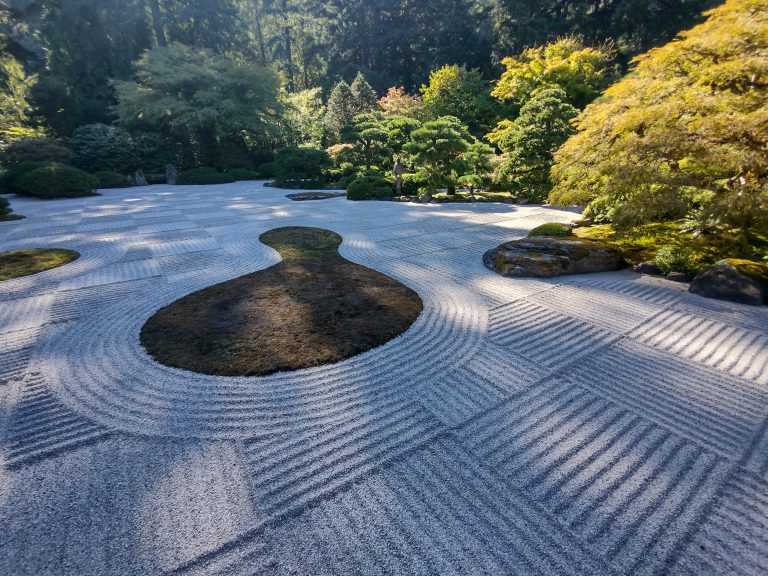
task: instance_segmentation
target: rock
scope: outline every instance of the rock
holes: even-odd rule
[[[635,266],[634,270],[641,274],[650,275],[654,275],[658,276],[662,274],[660,268],[653,262],[648,261],[646,262],[642,262],[636,266]]]
[[[721,260],[698,274],[689,287],[689,292],[708,298],[713,298],[753,305],[761,305],[768,302],[768,266],[742,260]]]
[[[683,272],[672,271],[667,274],[666,278],[671,281],[678,282],[689,282],[689,276],[687,273]]]
[[[167,164],[165,168],[165,175],[167,184],[175,185],[177,181],[178,174],[178,170],[171,164]]]
[[[578,239],[536,237],[508,242],[485,253],[483,259],[485,266],[505,276],[522,277],[526,276],[545,277],[617,270],[623,266],[623,259],[618,249],[601,243]]]
[[[419,196],[419,202],[423,203],[425,204],[430,202],[431,200],[431,195],[429,194],[423,194]]]
[[[470,194],[467,197],[467,201],[471,203],[473,203],[477,202],[477,198],[474,195]]]
[[[148,182],[142,170],[138,170],[135,172],[134,179],[134,185],[137,186],[147,186]]]

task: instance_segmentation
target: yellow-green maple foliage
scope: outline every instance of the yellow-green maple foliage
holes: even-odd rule
[[[578,130],[557,152],[552,173],[554,187],[548,200],[554,204],[590,204],[592,214],[610,217],[618,224],[630,225],[646,221],[680,217],[693,211],[708,222],[745,231],[765,228],[768,214],[768,0],[730,0],[707,13],[708,20],[684,33],[679,38],[636,59],[634,70],[583,111],[576,121]]]

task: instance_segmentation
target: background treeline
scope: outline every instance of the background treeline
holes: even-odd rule
[[[451,63],[479,70],[487,80],[499,75],[501,59],[567,35],[579,35],[588,46],[613,42],[621,65],[625,67],[631,57],[664,42],[699,19],[702,11],[714,3],[710,0],[438,0],[423,1],[399,0],[3,0],[0,4],[0,37],[3,47],[2,71],[4,94],[13,93],[17,118],[44,127],[57,136],[68,136],[80,125],[117,120],[115,80],[128,80],[132,74],[132,65],[146,49],[175,43],[211,51],[275,70],[288,93],[319,87],[325,99],[339,79],[350,82],[361,71],[379,95],[394,85],[415,92],[434,70]]]

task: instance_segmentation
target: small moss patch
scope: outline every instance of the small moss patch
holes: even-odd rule
[[[741,273],[750,278],[756,281],[764,284],[768,287],[768,264],[741,259],[730,259],[727,261]]]
[[[330,199],[345,196],[345,192],[308,192],[304,193],[288,194],[286,197],[294,201],[306,201]]]
[[[10,213],[8,214],[4,214],[0,215],[0,222],[9,221],[13,221],[25,219],[25,216],[18,214],[14,213]]]
[[[234,376],[264,375],[336,362],[381,345],[402,333],[413,323],[422,310],[422,302],[416,293],[391,277],[344,259],[337,250],[343,239],[331,231],[313,228],[291,227],[269,231],[260,237],[261,241],[277,250],[284,260],[276,265],[193,293],[158,311],[142,328],[141,341],[150,355],[162,364],[207,374]]]
[[[560,223],[545,223],[533,229],[529,232],[528,236],[533,237],[568,237],[573,235],[572,227],[566,224]]]
[[[9,251],[0,253],[0,281],[27,276],[62,266],[75,260],[80,256],[79,252],[62,249],[49,249],[41,248],[23,250]]]

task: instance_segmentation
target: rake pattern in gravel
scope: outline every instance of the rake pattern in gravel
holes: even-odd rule
[[[678,284],[622,272],[547,279],[505,279],[482,267],[482,252],[547,221],[570,222],[574,214],[538,206],[480,205],[427,205],[335,199],[312,203],[293,203],[280,191],[252,182],[210,187],[160,186],[107,191],[100,197],[47,202],[13,199],[13,208],[29,218],[0,224],[0,250],[48,246],[75,249],[83,256],[66,266],[0,286],[0,575],[125,575],[566,574],[583,575],[698,574],[767,574],[768,557],[768,311],[693,297]],[[139,329],[156,310],[196,290],[274,265],[280,255],[257,240],[261,233],[287,225],[331,229],[343,237],[342,256],[395,278],[421,295],[425,309],[409,330],[387,344],[336,364],[254,378],[205,377],[152,362],[139,343]]]

